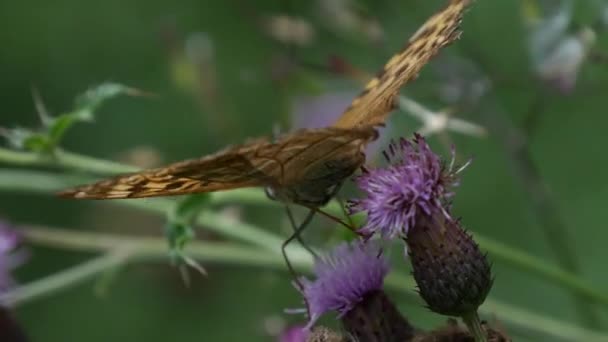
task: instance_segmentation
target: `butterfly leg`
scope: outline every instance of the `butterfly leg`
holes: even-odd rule
[[[311,221],[314,216],[315,211],[311,209],[301,224],[297,226],[294,224],[294,231],[292,235],[284,241],[281,247],[281,251],[284,259],[288,268],[300,290],[302,287],[298,279],[297,274],[294,269],[289,260],[286,249],[289,244],[294,240],[301,241],[300,236],[303,231],[308,225]],[[293,216],[291,216],[292,223],[295,223],[293,220]]]
[[[294,216],[289,205],[286,204],[285,207],[287,215],[289,219],[291,225],[294,231],[294,233],[297,231],[298,227],[295,222]],[[308,244],[304,242],[303,238],[299,233],[296,239],[309,253],[315,257],[317,257],[317,255],[315,251]]]
[[[355,234],[359,235],[360,237],[364,237],[364,235],[357,231],[357,229],[352,221],[349,216],[347,216],[350,223],[348,223],[341,219],[327,212],[314,207],[308,207],[309,209],[322,215],[337,223],[342,225],[351,231]]]
[[[356,226],[355,225],[351,217],[347,211],[346,208],[345,203],[342,197],[338,195],[335,196],[337,197],[335,197],[339,204],[341,208],[342,212],[344,216],[347,220],[349,225],[354,228]]]

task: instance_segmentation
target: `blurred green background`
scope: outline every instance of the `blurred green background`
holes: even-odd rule
[[[331,55],[339,56],[360,68],[374,73],[444,1],[401,0],[359,1],[357,11],[382,27],[384,42],[371,42],[359,31],[344,33],[331,29],[319,14],[316,2],[266,0],[250,1],[111,1],[98,2],[67,0],[51,1],[0,1],[0,85],[3,107],[0,116],[0,127],[39,126],[31,95],[31,86],[37,87],[52,115],[70,109],[75,96],[91,86],[111,80],[156,94],[149,98],[122,97],[103,105],[93,124],[81,124],[70,131],[62,145],[68,150],[105,159],[150,165],[203,155],[251,136],[270,135],[277,124],[285,131],[289,126],[294,96],[358,90],[362,86],[345,76],[289,65],[289,52],[312,64],[324,64]],[[608,212],[604,208],[608,198],[606,138],[606,68],[600,64],[584,65],[575,92],[564,96],[536,81],[530,67],[519,1],[477,1],[463,20],[463,38],[441,54],[470,58],[497,80],[491,98],[517,126],[523,127],[530,112],[537,116],[536,130],[529,136],[530,152],[567,228],[569,245],[581,264],[582,277],[600,289],[607,289],[606,251]],[[177,270],[171,266],[166,262],[128,264],[112,281],[103,297],[94,293],[95,280],[16,308],[16,315],[34,341],[272,341],[269,331],[281,320],[300,322],[302,317],[283,315],[283,309],[302,305],[287,273],[244,266],[206,265],[209,277],[194,276],[191,286],[186,289]],[[498,135],[490,133],[487,139],[451,134],[461,156],[474,156],[474,163],[465,171],[453,208],[469,229],[556,264],[556,255],[549,247],[533,209],[533,198],[519,179]],[[0,192],[0,215],[14,222],[120,233],[162,234],[164,220],[104,203],[75,203],[46,195]],[[495,282],[492,298],[576,324],[584,325],[567,290],[496,260],[494,266]],[[22,284],[84,261],[90,255],[31,246],[31,260],[15,274]],[[311,24],[316,33],[313,41],[302,48],[275,41],[261,25],[266,17],[285,13],[300,16]],[[437,110],[447,106],[437,94],[440,81],[431,64],[404,93]],[[242,208],[242,219],[284,234],[288,229],[279,208],[262,206]],[[403,311],[415,324],[430,328],[445,319],[429,313],[409,296],[395,295]],[[420,123],[400,113],[394,115],[390,136],[408,136]],[[587,24],[596,20],[597,2],[579,1],[574,11],[576,23]],[[185,43],[193,40],[204,62],[200,70],[188,62]],[[457,116],[485,125],[483,109],[457,112]],[[600,328],[608,329],[608,315],[598,310]],[[430,138],[437,150],[448,155],[438,139]],[[598,50],[606,47],[606,38],[599,32]],[[535,340],[516,330],[517,341]],[[534,106],[542,96],[542,112]],[[317,217],[317,226],[329,224]]]

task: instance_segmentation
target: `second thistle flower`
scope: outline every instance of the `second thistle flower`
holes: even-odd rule
[[[310,329],[323,314],[330,311],[337,311],[345,331],[357,341],[378,341],[397,342],[410,340],[414,332],[408,321],[400,314],[396,307],[383,290],[384,279],[389,270],[388,262],[383,256],[379,245],[372,242],[364,243],[360,241],[345,243],[338,246],[324,257],[316,260],[314,272],[316,276],[315,280],[300,278],[298,287],[308,305],[309,322],[305,329]]]

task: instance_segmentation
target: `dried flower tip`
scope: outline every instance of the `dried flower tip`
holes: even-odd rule
[[[492,286],[493,281],[490,266],[485,256],[479,249],[472,236],[462,229],[459,222],[438,214],[419,221],[417,225],[411,229],[406,240],[409,254],[413,268],[413,274],[418,286],[419,292],[431,310],[437,313],[452,316],[462,316],[475,311],[484,301]]]

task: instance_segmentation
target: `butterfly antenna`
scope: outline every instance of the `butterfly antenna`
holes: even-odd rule
[[[294,231],[292,235],[284,241],[281,247],[281,251],[284,259],[289,271],[293,277],[295,283],[301,291],[303,287],[288,257],[286,249],[289,244],[294,240],[300,241],[300,236],[302,232],[308,225],[311,221],[314,216],[315,211],[311,209],[301,224],[297,226],[293,223]],[[295,223],[292,215],[290,220]]]
[[[315,207],[308,207],[309,209],[322,215],[326,217],[335,222],[344,226],[354,233],[358,235],[360,235],[361,234],[357,232],[357,228],[355,227],[354,223],[351,222],[350,224],[341,219],[334,215]],[[348,216],[347,216],[349,221],[351,221],[350,217]]]

